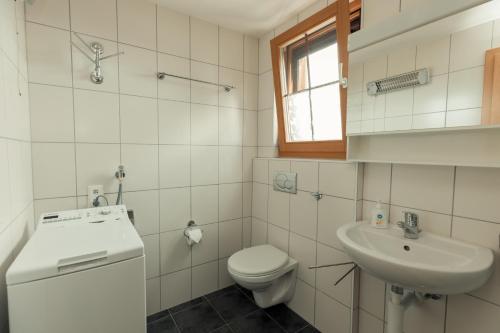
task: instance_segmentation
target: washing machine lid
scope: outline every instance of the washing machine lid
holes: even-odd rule
[[[271,245],[261,245],[244,249],[237,252],[230,257],[228,261],[228,265],[231,270],[239,274],[249,276],[262,276],[277,271],[286,265],[289,258],[287,254]]]
[[[142,256],[144,255],[144,247],[142,241],[128,217],[125,205],[117,206],[51,213],[42,215],[36,230],[7,271],[6,278],[7,285],[13,285],[67,274],[114,263]]]

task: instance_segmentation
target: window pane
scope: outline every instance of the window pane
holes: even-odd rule
[[[311,81],[311,87],[317,87],[317,86],[336,81],[339,79],[338,66],[338,51],[337,42],[330,44],[326,47],[320,49],[309,54],[309,62]]]
[[[286,119],[287,141],[291,142],[298,141],[312,141],[311,116],[310,111],[309,90],[286,97],[285,102],[287,107],[286,114]]]
[[[342,127],[340,103],[339,92],[339,83],[313,89],[311,91],[312,111],[313,117],[314,139],[316,141],[333,140],[342,140]]]

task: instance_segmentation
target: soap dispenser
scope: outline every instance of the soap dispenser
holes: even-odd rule
[[[380,201],[377,201],[377,205],[373,208],[372,213],[371,225],[376,228],[388,228],[388,223],[386,214],[384,209],[383,209]]]

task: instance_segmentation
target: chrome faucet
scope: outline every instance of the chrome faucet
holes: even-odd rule
[[[417,239],[419,238],[419,234],[421,230],[419,228],[418,215],[415,213],[406,211],[405,213],[404,211],[404,221],[400,221],[396,224],[404,230],[404,237],[406,238],[413,239]]]

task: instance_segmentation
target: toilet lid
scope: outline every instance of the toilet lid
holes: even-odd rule
[[[244,249],[237,252],[230,257],[228,261],[228,265],[231,270],[243,275],[254,276],[265,275],[280,269],[286,265],[288,261],[288,255],[282,251],[270,245],[261,245]]]

